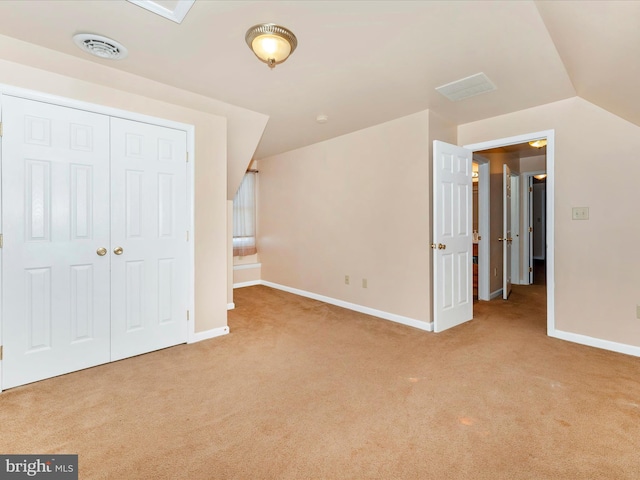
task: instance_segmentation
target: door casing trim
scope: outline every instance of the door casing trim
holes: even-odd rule
[[[557,337],[555,325],[555,271],[554,267],[555,247],[554,197],[555,193],[555,129],[549,129],[520,135],[471,144],[462,146],[473,152],[522,143],[543,138],[547,138],[546,157],[546,169],[547,177],[546,181],[547,195],[546,211],[547,219],[546,244],[546,271],[547,309],[547,335]]]

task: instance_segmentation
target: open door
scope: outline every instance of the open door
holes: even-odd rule
[[[502,237],[503,251],[503,299],[507,300],[511,292],[512,285],[511,280],[511,246],[513,239],[511,229],[511,213],[512,209],[511,200],[511,170],[505,163],[503,166],[503,233]]]
[[[527,193],[528,197],[528,231],[527,233],[528,237],[527,252],[528,258],[529,280],[529,284],[534,284],[533,263],[533,195],[533,176],[529,176],[528,179]]]
[[[521,217],[520,184],[521,180],[519,175],[512,172],[510,186],[511,184],[511,238],[513,239],[511,243],[511,280],[512,284],[522,284],[521,273]]]
[[[434,331],[439,332],[473,319],[472,262],[472,152],[468,149],[438,141],[433,141],[433,244],[432,242],[434,279],[433,284]]]

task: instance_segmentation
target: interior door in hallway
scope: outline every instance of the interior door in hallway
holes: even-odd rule
[[[472,319],[473,315],[472,258],[472,152],[461,147],[434,140],[433,145],[433,264],[434,278],[433,283],[434,331],[439,332]]]
[[[112,268],[111,286],[112,298],[112,361],[182,343],[187,340],[188,268],[186,166],[187,139],[185,131],[116,118],[111,118],[111,212]]]
[[[3,95],[2,104],[4,134],[2,138],[2,230],[3,234],[2,263],[2,320],[4,353],[2,363],[2,388],[8,388],[107,362],[110,358],[109,248],[109,120],[107,116],[41,102]]]
[[[503,299],[507,300],[511,292],[512,287],[511,276],[511,246],[513,241],[511,227],[512,196],[511,187],[511,170],[505,163],[503,166],[503,233],[502,237],[503,253]]]

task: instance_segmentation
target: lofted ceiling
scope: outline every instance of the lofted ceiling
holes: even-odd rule
[[[429,108],[458,125],[578,95],[640,125],[640,98],[635,87],[640,74],[640,1],[484,1],[237,1],[197,0],[180,25],[124,0],[17,0],[0,1],[0,34],[118,69],[270,116],[255,157],[260,158],[314,143]],[[298,48],[286,62],[272,70],[257,60],[244,42],[245,31],[252,25],[264,22],[278,23],[292,30],[298,38]],[[125,60],[111,61],[90,56],[76,48],[71,36],[82,31],[107,36],[125,45],[130,53]],[[453,103],[436,92],[435,87],[484,71],[498,90]],[[326,124],[315,122],[319,113],[329,116]]]

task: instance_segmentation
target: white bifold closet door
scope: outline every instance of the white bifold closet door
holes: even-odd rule
[[[4,389],[185,342],[188,279],[186,228],[186,132],[120,119],[81,110],[4,95],[1,99],[4,133],[2,140],[2,341],[4,348],[2,366],[2,385]]]

